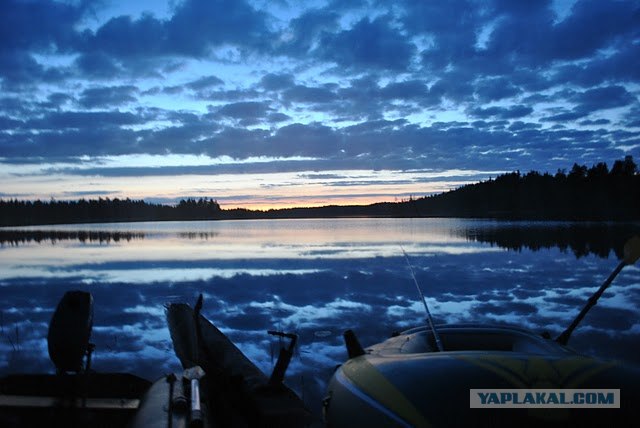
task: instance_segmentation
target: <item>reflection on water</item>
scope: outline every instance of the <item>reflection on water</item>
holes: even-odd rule
[[[136,223],[34,227],[0,231],[0,292],[3,298],[0,314],[0,374],[22,371],[54,371],[46,351],[46,329],[56,303],[66,290],[81,289],[93,292],[96,307],[92,340],[97,345],[93,366],[98,370],[130,371],[153,379],[178,368],[165,323],[163,305],[170,301],[194,302],[198,293],[205,293],[204,314],[230,336],[239,347],[266,372],[272,367],[277,342],[265,333],[270,328],[299,332],[301,349],[291,365],[289,383],[312,402],[320,402],[323,386],[335,365],[346,358],[340,333],[352,327],[365,345],[380,342],[393,331],[423,323],[424,315],[399,245],[406,249],[437,322],[506,322],[557,335],[614,267],[624,240],[638,229],[638,225],[576,225],[560,223],[500,223],[488,221],[441,219],[351,219],[347,220],[302,220]],[[585,319],[570,343],[581,352],[639,363],[637,348],[640,337],[640,269],[628,266]]]
[[[640,227],[636,224],[596,223],[533,223],[525,224],[519,223],[494,223],[490,225],[485,224],[480,227],[472,227],[459,230],[466,238],[518,251],[527,248],[535,251],[557,247],[563,250],[569,249],[577,257],[593,254],[607,259],[612,251],[621,259],[624,245],[631,235],[640,233]]]
[[[9,245],[15,246],[32,242],[41,243],[74,240],[81,242],[108,244],[112,242],[165,238],[172,235],[181,239],[194,240],[230,239],[255,241],[259,244],[273,239],[296,244],[311,244],[334,241],[341,242],[371,242],[405,242],[418,232],[427,242],[438,243],[455,241],[459,238],[495,245],[502,248],[519,251],[525,248],[537,251],[556,247],[564,251],[569,250],[577,257],[593,254],[605,258],[613,251],[618,258],[622,258],[622,248],[630,235],[640,233],[640,225],[635,223],[579,223],[557,222],[514,222],[483,220],[434,219],[422,220],[372,219],[314,220],[284,220],[279,222],[270,220],[213,222],[115,223],[104,224],[36,226],[13,228],[0,228],[0,246]]]
[[[33,242],[38,243],[49,243],[54,244],[59,241],[72,240],[76,240],[83,243],[89,242],[90,243],[95,242],[108,244],[112,242],[118,242],[122,240],[129,241],[136,239],[144,239],[144,233],[138,232],[105,231],[95,230],[79,230],[75,231],[59,230],[42,230],[8,229],[4,230],[0,229],[0,246],[8,245],[13,246],[22,245]]]

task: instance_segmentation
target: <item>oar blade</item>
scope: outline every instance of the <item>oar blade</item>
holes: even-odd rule
[[[630,265],[634,264],[640,257],[640,236],[635,236],[628,240],[624,247],[624,260],[625,264]]]
[[[182,303],[173,303],[166,306],[166,315],[170,334],[175,352],[184,369],[198,365],[198,346],[193,311],[189,305]]]

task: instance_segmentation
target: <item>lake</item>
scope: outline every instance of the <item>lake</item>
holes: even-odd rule
[[[618,263],[624,241],[640,229],[640,224],[586,224],[445,219],[317,219],[309,220],[264,220],[67,225],[0,229],[0,290],[1,306],[0,375],[15,372],[54,372],[46,347],[47,326],[57,302],[66,290],[81,289],[93,293],[95,308],[92,342],[97,345],[93,358],[94,370],[131,372],[152,380],[179,368],[165,323],[164,304],[179,301],[194,304],[199,292],[204,294],[203,314],[229,336],[236,345],[268,374],[277,355],[279,340],[269,337],[265,331],[275,329],[299,333],[299,347],[288,373],[287,382],[310,402],[319,403],[325,385],[335,366],[346,359],[341,333],[348,328],[354,329],[364,346],[385,340],[391,333],[423,323],[426,316],[401,248],[405,249],[436,322],[475,322],[508,323],[555,335],[563,330]],[[640,268],[627,266],[575,332],[570,344],[581,352],[636,364],[640,363]]]

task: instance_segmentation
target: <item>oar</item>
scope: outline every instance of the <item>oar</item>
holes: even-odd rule
[[[167,317],[170,333],[174,347],[174,351],[181,361],[184,369],[183,378],[189,381],[190,385],[190,396],[191,400],[190,413],[190,427],[199,427],[203,425],[202,411],[200,405],[200,380],[205,374],[204,370],[198,365],[199,361],[199,345],[201,333],[199,326],[199,316],[203,301],[203,297],[201,293],[192,312],[188,305],[173,304],[167,307]]]
[[[623,259],[595,293],[588,299],[587,303],[574,320],[569,327],[556,338],[556,342],[566,346],[572,333],[590,309],[595,306],[598,300],[606,289],[625,266],[634,264],[640,257],[640,237],[636,236],[627,241],[624,247],[624,254]]]
[[[198,339],[197,341],[195,322],[192,309],[186,304],[178,304],[174,303],[167,306],[166,311],[167,322],[174,350],[184,369],[194,366],[198,364]]]

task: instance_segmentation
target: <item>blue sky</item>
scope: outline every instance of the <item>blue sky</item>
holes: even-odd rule
[[[182,197],[214,197],[225,207],[243,206],[255,208],[388,201],[433,193],[516,169],[550,171],[580,163],[612,162],[629,154],[640,157],[640,3],[635,1],[308,1],[185,0],[181,1],[0,1],[0,198],[76,199],[80,197],[130,197],[171,203]]]

